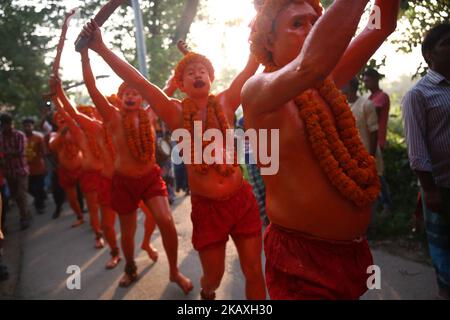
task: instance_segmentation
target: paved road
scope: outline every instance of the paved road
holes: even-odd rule
[[[168,281],[168,264],[162,246],[160,234],[157,228],[152,238],[152,243],[160,251],[160,257],[157,263],[151,262],[143,250],[137,249],[136,253],[139,276],[139,281],[126,290],[117,286],[124,266],[123,260],[115,270],[105,270],[104,265],[109,256],[107,248],[100,250],[94,248],[93,235],[88,224],[75,229],[69,228],[74,219],[67,207],[59,219],[51,221],[49,213],[41,216],[35,216],[32,227],[24,232],[15,231],[17,216],[14,212],[10,214],[10,232],[6,250],[6,262],[13,267],[11,279],[0,284],[0,298],[15,299],[19,298],[30,299],[153,299],[194,300],[199,299],[199,285],[201,269],[197,253],[193,250],[190,239],[192,230],[190,218],[190,198],[179,197],[173,209],[173,214],[179,238],[179,264],[182,271],[191,278],[195,286],[194,291],[185,296],[176,285]],[[381,269],[381,290],[374,290],[367,292],[363,299],[435,299],[437,291],[434,272],[431,267],[397,257],[379,250],[373,250],[374,260]],[[217,294],[217,299],[244,299],[244,283],[235,248],[230,241],[227,250],[225,277]],[[78,265],[81,269],[81,290],[68,290],[65,282],[69,276],[66,272],[69,265]],[[143,215],[139,215],[139,225],[136,238],[138,244],[143,236]]]

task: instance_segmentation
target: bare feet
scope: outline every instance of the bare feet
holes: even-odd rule
[[[105,244],[104,243],[103,237],[99,237],[97,238],[96,239],[95,248],[97,249],[101,249],[103,248]]]
[[[215,300],[216,296],[215,292],[207,293],[202,289],[200,293],[201,299],[204,300]]]
[[[134,263],[132,264],[127,264],[125,267],[125,272],[119,282],[119,286],[125,288],[129,286],[134,282],[137,280],[137,268],[135,264]]]
[[[105,266],[106,269],[112,269],[116,267],[121,260],[121,259],[120,255],[115,255],[117,256],[112,256],[110,260],[109,260]]]
[[[137,275],[133,276],[126,273],[125,272],[119,282],[119,286],[123,288],[129,287],[132,283],[136,281],[137,277]]]
[[[182,274],[179,271],[178,274],[175,275],[170,277],[170,281],[173,282],[177,283],[179,287],[183,290],[185,294],[187,294],[193,289],[193,285],[190,279],[186,277]]]
[[[82,219],[76,219],[78,220],[74,223],[73,223],[71,227],[74,228],[79,226],[83,224],[84,224],[84,220]]]
[[[150,244],[147,245],[147,246],[143,244],[141,247],[141,249],[145,250],[147,253],[150,259],[155,262],[158,260],[158,255],[159,257],[158,251]]]

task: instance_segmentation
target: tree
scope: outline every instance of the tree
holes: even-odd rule
[[[159,86],[163,87],[174,66],[181,56],[176,46],[176,42],[180,39],[185,40],[200,5],[198,0],[184,0],[186,1],[172,0],[158,1],[154,1],[140,1],[147,49],[147,61],[149,64],[149,80]],[[113,45],[122,51],[129,62],[135,66],[137,65],[137,57],[135,47],[134,34],[133,11],[130,5],[121,8],[118,13],[117,19],[112,19],[106,24],[105,28],[106,32],[115,32]],[[118,19],[120,19],[120,25],[116,24]]]
[[[402,34],[402,38],[399,40],[391,41],[398,46],[398,50],[409,54],[415,48],[421,45],[424,36],[428,30],[437,25],[443,23],[449,23],[450,0],[416,0],[414,1],[402,0],[403,19],[407,25],[405,30]],[[426,68],[421,62],[414,77],[422,75],[426,72]]]
[[[51,38],[49,34],[42,31],[46,28],[53,28],[62,19],[63,15],[57,0],[45,0],[36,5],[20,5],[15,1],[0,0],[0,14],[2,18],[0,22],[0,98],[0,105],[9,105],[13,107],[12,114],[38,114],[38,108],[42,103],[42,95],[46,89],[48,76],[50,71],[45,59],[48,48],[47,46]]]
[[[13,114],[30,115],[39,113],[38,107],[43,103],[42,94],[48,91],[47,81],[50,71],[62,22],[64,17],[64,9],[61,5],[59,0],[33,0],[25,2],[0,0],[0,37],[1,41],[0,46],[0,106],[14,106]],[[159,86],[163,86],[172,69],[181,56],[174,44],[179,38],[185,39],[199,6],[199,0],[171,0],[155,1],[141,1],[143,15],[144,29],[147,45],[147,57],[150,64],[149,79]],[[135,65],[137,61],[136,56],[134,36],[133,12],[129,3],[120,8],[104,25],[105,32],[114,32],[114,40],[113,44],[123,52],[128,61]],[[100,6],[104,4],[104,0],[96,0],[85,3],[79,10],[78,19],[73,19],[71,27],[80,27],[99,10]]]

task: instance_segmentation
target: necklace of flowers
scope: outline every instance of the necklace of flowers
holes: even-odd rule
[[[197,104],[192,99],[187,98],[182,101],[183,113],[183,118],[184,128],[190,132],[191,138],[191,160],[192,166],[196,172],[203,174],[208,172],[209,168],[213,167],[220,175],[227,177],[234,173],[235,167],[237,166],[236,153],[234,153],[234,161],[232,165],[222,164],[216,164],[216,163],[209,165],[204,163],[198,164],[194,164],[194,151],[195,153],[194,142],[197,139],[201,139],[202,143],[202,150],[213,141],[203,141],[204,132],[208,129],[214,127],[214,120],[217,119],[222,134],[225,138],[227,128],[229,130],[229,125],[223,110],[214,95],[209,95],[206,110],[207,112],[206,125],[202,127],[201,137],[194,137],[193,125],[195,121],[202,121]],[[200,153],[200,159],[202,159],[202,155]]]
[[[340,193],[359,207],[365,207],[369,205],[379,196],[380,184],[376,169],[375,159],[367,151],[361,141],[357,130],[355,120],[345,96],[340,92],[331,79],[327,79],[318,89],[318,93],[329,105],[336,120],[336,127],[328,115],[320,106],[312,90],[307,90],[295,99],[301,117],[305,124],[308,137],[315,155],[321,167],[331,182]]]
[[[91,152],[94,156],[97,159],[101,159],[101,151],[99,146],[97,142],[97,140],[93,134],[88,132],[85,132],[88,142],[89,148]]]
[[[357,207],[367,207],[378,197],[380,190],[380,182],[377,174],[375,160],[367,151],[362,143],[356,127],[356,123],[346,98],[336,86],[332,80],[328,78],[316,89],[308,89],[294,99],[306,128],[308,139],[321,168],[335,188],[346,198],[353,202]],[[329,106],[336,120],[336,125],[334,125],[328,114],[321,108],[315,92],[321,96]],[[275,70],[269,67],[267,71]]]
[[[64,138],[63,147],[64,153],[66,157],[70,159],[74,159],[78,154],[80,149],[79,148],[77,144],[71,141],[67,141],[69,140],[66,138]]]
[[[152,162],[155,157],[155,139],[150,120],[147,113],[144,109],[140,108],[138,111],[139,129],[137,130],[135,126],[134,119],[126,112],[122,112],[122,124],[124,129],[126,141],[130,151],[133,157],[137,160],[141,162]]]
[[[107,149],[108,152],[112,159],[114,159],[116,154],[112,139],[112,137],[108,130],[106,126],[103,126],[103,131],[104,139]]]

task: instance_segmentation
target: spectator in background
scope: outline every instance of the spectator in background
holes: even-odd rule
[[[5,226],[5,216],[7,207],[7,203],[8,199],[6,195],[6,183],[3,172],[2,171],[1,164],[0,167],[0,196],[2,201],[1,204],[0,209],[2,213],[1,215],[0,224],[0,233],[4,234],[6,233]],[[3,156],[4,155],[0,154],[0,164],[3,160]]]
[[[429,71],[405,96],[402,102],[402,108],[410,165],[420,180],[422,195],[423,210],[430,254],[435,268],[441,297],[450,299],[450,124],[450,24],[443,24],[435,27],[427,33],[422,44],[422,54],[429,67]]]
[[[25,134],[22,132],[14,129],[12,117],[6,113],[0,116],[1,129],[0,138],[0,151],[4,156],[3,169],[12,198],[16,200],[21,218],[20,220],[21,230],[24,230],[28,228],[30,223],[30,212],[28,211],[27,198],[28,180],[29,170],[25,155],[26,139]]]
[[[4,236],[2,231],[3,225],[2,223],[3,219],[3,209],[2,211],[3,204],[2,197],[0,193],[0,281],[3,281],[8,279],[9,275],[7,267],[4,265],[2,260],[3,256],[3,246]]]
[[[378,119],[378,145],[382,152],[385,147],[387,139],[387,130],[389,117],[390,101],[388,94],[381,90],[379,84],[381,77],[377,70],[369,68],[363,74],[363,80],[366,87],[370,92],[369,100],[374,104]],[[390,214],[391,204],[392,206],[389,188],[386,178],[383,173],[381,176],[381,197],[380,201],[383,206],[383,214]]]
[[[45,148],[44,136],[41,133],[34,131],[35,121],[29,118],[22,121],[25,134],[27,138],[26,156],[29,168],[29,186],[28,190],[34,199],[34,205],[38,214],[43,214],[45,209],[45,201],[47,197],[45,190],[45,179],[46,169],[44,157],[46,153]]]

